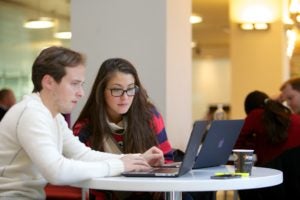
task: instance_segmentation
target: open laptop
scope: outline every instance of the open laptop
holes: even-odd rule
[[[201,146],[193,168],[196,169],[221,165],[226,164],[234,146],[244,123],[244,120],[240,119],[238,120],[216,120],[212,121]]]
[[[193,128],[188,142],[185,153],[182,163],[178,167],[170,166],[165,166],[157,167],[153,168],[153,170],[145,172],[126,172],[122,173],[123,176],[132,177],[178,177],[186,173],[191,170],[194,164],[202,138],[203,137],[206,130],[207,124],[208,126],[208,121],[199,121],[195,123],[194,124]]]

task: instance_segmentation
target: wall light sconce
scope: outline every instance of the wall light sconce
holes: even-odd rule
[[[263,31],[268,30],[270,26],[268,23],[243,23],[239,24],[240,29],[247,31],[254,31],[252,30]]]
[[[33,19],[29,20],[24,23],[24,27],[30,29],[41,29],[50,28],[54,26],[54,22],[51,18],[45,17],[39,17],[41,18]]]

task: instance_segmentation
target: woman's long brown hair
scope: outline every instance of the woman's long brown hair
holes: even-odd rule
[[[80,121],[88,120],[89,125],[91,148],[97,150],[104,151],[103,144],[104,139],[111,136],[112,133],[106,121],[106,104],[104,94],[104,92],[107,86],[107,82],[113,77],[116,72],[119,72],[127,74],[131,74],[134,78],[135,84],[139,89],[135,95],[131,106],[126,115],[128,119],[128,126],[124,138],[124,153],[141,153],[148,149],[152,146],[157,145],[157,141],[155,135],[152,122],[153,112],[155,108],[154,105],[149,102],[147,93],[140,81],[136,70],[130,62],[121,58],[114,58],[104,61],[101,65],[95,80],[89,97],[75,124]]]
[[[291,121],[290,117],[291,115],[291,111],[281,103],[277,101],[270,99],[266,93],[259,91],[255,90],[247,95],[244,105],[247,116],[252,110],[259,108],[264,109],[263,117],[262,118],[262,122],[265,128],[269,141],[273,144],[277,144],[282,142],[286,140],[288,136],[288,129],[290,125]]]

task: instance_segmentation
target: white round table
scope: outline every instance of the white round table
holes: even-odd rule
[[[283,175],[281,171],[269,168],[253,167],[251,176],[232,179],[213,179],[209,178],[217,172],[233,172],[233,166],[225,165],[227,166],[222,166],[192,170],[181,177],[169,178],[162,177],[158,178],[150,177],[122,177],[124,176],[113,177],[97,178],[72,184],[72,186],[88,189],[114,190],[123,191],[146,191],[169,192],[169,199],[181,199],[181,193],[189,191],[208,191],[229,190],[252,189],[273,186],[282,183],[283,179]]]

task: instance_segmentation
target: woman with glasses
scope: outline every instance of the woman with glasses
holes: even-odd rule
[[[142,153],[154,145],[159,147],[163,151],[166,162],[171,162],[173,159],[172,149],[167,137],[162,117],[154,105],[150,102],[146,91],[141,83],[136,70],[132,64],[126,60],[121,58],[113,58],[105,61],[101,65],[93,85],[92,90],[85,105],[73,127],[74,134],[78,136],[80,141],[95,150],[113,153]],[[90,191],[91,195],[96,199],[127,199],[131,195],[130,199],[137,199],[146,198],[138,195],[149,195],[150,193],[106,192]],[[155,198],[151,195],[151,199]]]

